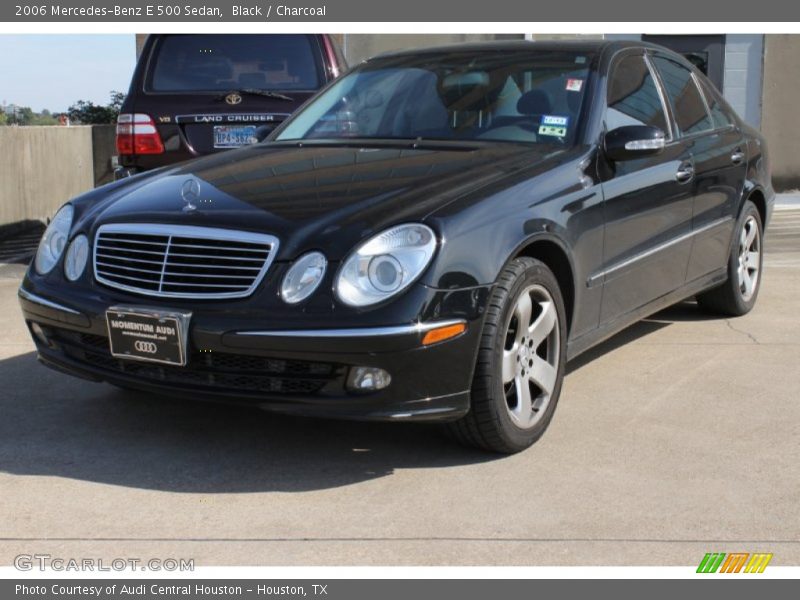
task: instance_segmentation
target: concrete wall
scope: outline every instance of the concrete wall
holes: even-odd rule
[[[137,59],[140,55],[142,51],[145,42],[149,34],[135,34],[136,55]]]
[[[97,125],[92,127],[92,143],[94,182],[95,187],[101,185],[114,181],[112,157],[116,155],[116,125]]]
[[[774,186],[779,190],[800,189],[800,120],[797,115],[797,104],[800,97],[800,70],[797,63],[800,56],[800,35],[774,35],[765,35],[762,113],[762,130],[769,144]]]
[[[102,126],[100,131],[94,134],[98,141],[98,155],[95,159],[95,145],[93,141],[93,126],[63,127],[7,127],[0,127],[0,148],[4,149],[0,163],[0,226],[27,220],[48,220],[67,199],[94,188],[97,174],[99,179],[108,179],[104,165],[111,164],[108,143],[108,126]]]

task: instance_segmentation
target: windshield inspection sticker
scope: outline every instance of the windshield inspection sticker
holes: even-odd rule
[[[541,135],[559,137],[565,137],[567,133],[567,129],[569,121],[569,116],[547,115],[543,115],[542,117],[540,126],[538,130],[538,134]]]
[[[574,92],[580,92],[582,88],[583,83],[583,79],[573,79],[571,78],[566,80],[566,90]]]

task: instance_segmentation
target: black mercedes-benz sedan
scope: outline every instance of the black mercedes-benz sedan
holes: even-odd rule
[[[640,43],[599,41],[574,43],[505,42],[400,52],[366,61],[322,90],[263,143],[118,181],[70,201],[53,217],[18,295],[42,363],[65,373],[149,392],[238,401],[289,413],[347,418],[442,422],[459,441],[502,453],[521,451],[539,438],[551,421],[561,389],[566,361],[641,318],[680,300],[695,296],[700,307],[728,315],[746,314],[755,304],[761,280],[764,231],[774,200],[764,139],[738,117],[708,80],[683,58],[660,47]]]

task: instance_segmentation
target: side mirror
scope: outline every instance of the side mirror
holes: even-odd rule
[[[609,159],[616,161],[631,160],[660,153],[665,148],[665,134],[660,128],[648,126],[633,125],[619,127],[607,133],[604,139],[605,152]]]

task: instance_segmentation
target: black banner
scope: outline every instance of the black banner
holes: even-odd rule
[[[681,21],[704,22],[783,22],[800,21],[800,4],[783,0],[761,0],[757,5],[743,0],[732,0],[722,3],[717,0],[671,0],[667,2],[643,2],[639,0],[574,0],[570,2],[522,2],[510,0],[442,2],[434,3],[421,0],[407,0],[403,2],[377,2],[373,0],[292,0],[282,3],[259,0],[232,3],[227,0],[200,0],[159,2],[152,0],[57,0],[45,2],[33,0],[19,0],[0,5],[0,21],[16,22],[274,22],[448,22],[672,22]]]
[[[711,576],[703,580],[413,580],[234,580],[79,580],[75,579],[7,581],[0,582],[0,596],[4,599],[35,599],[72,600],[93,598],[103,600],[169,600],[192,599],[255,600],[259,599],[288,600],[310,599],[325,600],[438,600],[448,599],[467,600],[485,600],[491,598],[572,598],[674,600],[721,598],[728,600],[750,599],[755,597],[782,598],[796,597],[797,581],[772,579],[722,579]]]

